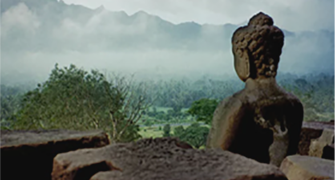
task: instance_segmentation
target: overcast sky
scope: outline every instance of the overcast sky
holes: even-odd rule
[[[104,11],[95,14],[84,24],[65,17],[58,26],[53,26],[53,16],[59,14],[51,14],[46,10],[41,11],[41,17],[36,16],[34,8],[30,9],[24,4],[18,4],[2,14],[1,19],[1,41],[6,50],[1,53],[1,79],[7,79],[10,83],[15,83],[14,79],[25,82],[31,79],[38,81],[45,80],[56,62],[62,67],[67,66],[71,63],[86,69],[103,69],[110,72],[135,73],[150,77],[202,76],[204,74],[217,75],[217,77],[229,77],[225,74],[237,77],[234,71],[233,58],[230,46],[230,38],[221,38],[219,44],[216,37],[225,35],[218,28],[202,28],[200,33],[196,38],[178,42],[183,46],[175,46],[169,38],[168,33],[161,32],[154,35],[147,44],[134,38],[140,35],[145,35],[146,25],[150,22],[145,18],[139,18],[132,26],[125,25],[115,20]],[[124,11],[129,15],[142,10],[160,17],[173,23],[194,21],[201,24],[224,24],[228,23],[239,24],[244,23],[249,20],[251,16],[261,11],[273,17],[276,25],[283,29],[296,32],[300,31],[325,29],[334,30],[334,0],[63,0],[68,4],[79,4],[94,9],[102,5],[109,11]],[[309,34],[295,33],[298,35],[291,38],[286,38],[279,68],[281,72],[307,73],[316,71],[328,72],[333,71],[334,63],[333,58],[334,50],[333,35],[318,32]],[[110,41],[105,39],[113,37],[123,37],[121,43],[127,47],[127,43],[132,46],[138,42],[147,49],[141,49],[137,46],[121,49],[113,49],[113,47],[119,47],[117,39]],[[178,49],[178,47],[187,47],[190,43],[196,47],[202,47],[207,44],[212,46],[198,51],[191,48],[185,48]],[[162,46],[149,46],[162,44],[169,48],[158,48]],[[21,68],[16,68],[19,63]],[[171,32],[173,37],[175,32]],[[22,51],[18,52],[21,47]]]
[[[107,9],[113,11],[124,11],[130,15],[140,10],[143,10],[151,14],[157,15],[164,19],[174,23],[178,23],[188,21],[194,21],[201,24],[207,23],[212,24],[219,24],[232,23],[237,24],[242,23],[249,19],[252,15],[260,11],[262,11],[272,16],[275,20],[275,24],[283,28],[293,31],[328,29],[334,29],[334,0],[64,0],[64,2],[69,3],[80,4],[90,8],[96,8],[102,5]]]

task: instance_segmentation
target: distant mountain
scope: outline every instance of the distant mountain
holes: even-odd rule
[[[156,16],[148,14],[144,11],[140,11],[130,16],[123,11],[117,12],[112,12],[107,10],[102,6],[96,9],[90,9],[80,5],[69,5],[57,0],[2,0],[1,13],[5,19],[12,19],[9,15],[20,12],[21,16],[30,15],[26,21],[38,24],[29,32],[23,32],[25,27],[12,26],[13,23],[5,21],[3,25],[6,32],[3,40],[7,46],[3,47],[5,51],[18,50],[41,51],[60,51],[64,50],[89,51],[97,51],[91,45],[99,46],[100,51],[106,50],[136,48],[184,49],[191,50],[219,50],[230,49],[230,38],[238,26],[233,24],[217,25],[200,25],[194,22],[188,22],[175,25]],[[311,38],[321,35],[314,32],[306,32],[299,35],[289,31],[283,30],[287,38],[303,38],[307,37]],[[323,36],[333,39],[333,32],[323,32]],[[19,37],[22,41],[13,41],[13,37]]]
[[[9,57],[13,54],[20,52],[40,52],[61,53],[69,51],[86,53],[93,52],[106,52],[132,50],[136,51],[149,50],[156,50],[202,52],[227,52],[231,53],[231,37],[233,33],[240,25],[229,24],[219,25],[201,25],[194,22],[187,22],[179,24],[174,24],[155,16],[142,11],[129,15],[122,11],[118,12],[107,11],[103,6],[96,9],[91,9],[80,5],[66,4],[61,0],[2,0],[1,4],[2,26],[1,30],[2,36],[2,53]],[[288,30],[283,30],[286,37],[282,58],[287,59],[283,65],[298,67],[304,65],[304,71],[308,71],[308,68],[315,70],[315,67],[320,67],[321,71],[334,71],[334,32],[327,30],[318,31],[292,32]],[[308,66],[303,64],[308,62]]]

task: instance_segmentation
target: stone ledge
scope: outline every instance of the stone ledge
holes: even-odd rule
[[[294,156],[289,156],[285,158],[280,167],[281,171],[284,172],[289,180],[333,180],[334,178],[334,161],[315,157],[296,155],[292,155]]]
[[[53,158],[59,153],[61,153],[76,150],[82,148],[89,148],[100,147],[110,144],[107,134],[101,131],[88,131],[84,132],[64,130],[49,130],[47,131],[1,131],[1,177],[4,179],[25,179],[44,180],[51,179],[51,175]]]
[[[309,149],[311,142],[312,139],[316,139],[320,137],[322,134],[324,129],[327,129],[334,130],[334,121],[329,121],[331,122],[303,122],[303,125],[301,130],[299,146],[298,147],[298,154],[303,155],[308,155],[309,153]]]
[[[283,180],[287,179],[283,173],[275,166],[259,163],[254,160],[227,151],[217,150],[199,150],[193,149],[176,139],[172,138],[158,138],[154,139],[144,139],[133,143],[125,144],[114,144],[100,148],[94,149],[85,149],[59,154],[55,157],[53,167],[52,180],[70,180],[74,179],[89,180],[106,180],[108,179],[121,180],[131,179],[136,180],[175,180],[179,179],[188,180],[205,179],[212,180],[216,179],[229,180],[255,180],[260,179]]]
[[[332,129],[324,129],[321,136],[320,137],[316,139],[312,139],[311,142],[309,149],[309,156],[319,157],[322,158],[334,160],[334,130]]]

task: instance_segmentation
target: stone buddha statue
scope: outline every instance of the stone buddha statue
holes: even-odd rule
[[[278,65],[284,42],[284,34],[279,28],[273,25],[273,18],[261,12],[250,18],[248,25],[238,28],[234,33],[232,39],[232,47],[234,58],[234,65],[238,76],[245,84],[245,88],[220,103],[214,113],[211,130],[208,136],[207,144],[207,148],[219,148],[243,155],[261,162],[279,166],[282,161],[285,157],[296,153],[303,119],[303,106],[297,97],[287,92],[277,84],[275,78],[277,74]]]

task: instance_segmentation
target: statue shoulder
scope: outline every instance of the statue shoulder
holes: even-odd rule
[[[233,112],[235,108],[237,111],[239,108],[243,106],[242,98],[243,94],[243,90],[242,90],[238,92],[229,97],[226,98],[220,102],[216,109],[214,113],[214,118],[219,116],[222,117],[222,115],[229,112]]]
[[[236,128],[239,128],[238,123],[239,124],[241,119],[239,115],[242,113],[243,115],[244,108],[245,110],[243,101],[242,103],[243,95],[242,91],[241,91],[229,97],[222,100],[215,110],[212,122],[212,124],[210,132],[208,136],[207,143],[207,148],[217,148],[221,147],[222,149],[222,142],[230,141],[230,137],[235,134]],[[229,146],[229,143],[225,143],[225,146]]]

